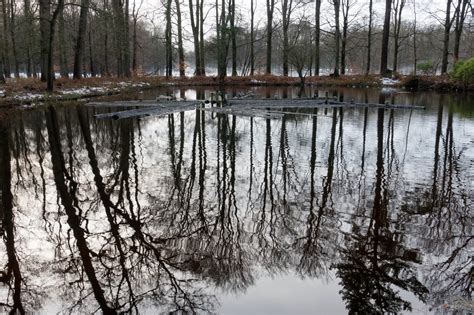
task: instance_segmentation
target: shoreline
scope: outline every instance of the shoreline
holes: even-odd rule
[[[53,94],[44,93],[45,83],[38,79],[26,78],[17,80],[13,79],[8,80],[6,84],[0,86],[0,108],[13,107],[20,105],[29,106],[34,106],[38,103],[48,101],[71,101],[140,91],[158,88],[173,87],[209,86],[220,87],[285,86],[339,87],[356,88],[387,88],[404,89],[410,91],[427,91],[460,93],[474,90],[474,86],[463,86],[447,76],[396,76],[392,79],[385,79],[378,75],[345,75],[337,77],[323,76],[306,77],[304,86],[298,77],[287,77],[272,75],[257,75],[255,76],[246,76],[226,77],[222,82],[216,77],[207,76],[203,77],[176,77],[168,78],[160,76],[137,76],[129,78],[103,77],[88,78],[77,80],[60,78],[55,81],[55,90]]]

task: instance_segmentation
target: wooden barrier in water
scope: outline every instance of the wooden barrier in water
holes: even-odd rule
[[[278,118],[286,114],[297,114],[310,115],[307,113],[299,113],[291,110],[322,108],[337,108],[341,107],[348,108],[374,108],[416,110],[426,109],[424,106],[393,104],[361,103],[353,102],[343,102],[327,97],[325,98],[278,99],[234,99],[223,102],[213,100],[209,101],[158,101],[154,100],[146,101],[126,101],[104,102],[92,102],[87,104],[87,106],[117,108],[129,108],[131,109],[108,113],[98,114],[94,116],[97,118],[105,118],[120,119],[144,116],[162,116],[174,113],[196,109],[223,114],[269,118]]]

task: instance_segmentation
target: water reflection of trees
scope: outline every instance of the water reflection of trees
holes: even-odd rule
[[[3,270],[0,270],[0,283],[4,285],[7,292],[2,294],[6,296],[5,301],[0,301],[0,308],[7,310],[12,314],[25,314],[24,304],[22,298],[22,292],[24,289],[24,281],[21,270],[17,252],[16,243],[15,226],[13,210],[13,196],[11,190],[11,181],[12,177],[10,163],[11,163],[10,150],[10,136],[9,127],[7,123],[0,121],[0,196],[1,200],[0,207],[0,216],[1,222],[0,230],[4,243],[4,248],[6,252],[6,262],[2,264]],[[1,257],[2,263],[5,259]]]
[[[3,304],[22,312],[25,290],[21,283],[23,268],[16,252],[14,209],[3,191],[34,192],[33,202],[41,211],[36,216],[53,252],[49,262],[56,274],[55,282],[63,288],[62,297],[70,311],[92,311],[90,300],[104,313],[137,312],[142,308],[155,306],[165,311],[208,311],[213,309],[216,300],[208,293],[207,286],[239,292],[254,284],[261,273],[296,273],[303,277],[327,277],[334,270],[340,281],[342,297],[351,313],[397,312],[411,307],[398,290],[410,291],[421,299],[447,295],[470,294],[472,279],[469,251],[472,246],[471,206],[462,171],[466,166],[462,148],[457,148],[453,114],[449,112],[444,129],[442,107],[437,114],[432,173],[423,191],[405,182],[404,167],[411,161],[399,158],[407,146],[399,147],[397,113],[367,110],[347,112],[341,109],[316,112],[308,120],[286,116],[281,120],[215,115],[200,111],[176,114],[151,122],[159,130],[152,137],[141,129],[148,125],[136,120],[100,121],[90,118],[91,111],[82,108],[58,110],[50,108],[43,116],[37,113],[0,129],[3,229],[5,248],[13,248],[13,256],[7,251],[5,272],[0,275],[12,294]],[[429,264],[427,260],[437,255],[446,256],[441,263]],[[354,117],[361,117],[356,128],[350,127]],[[424,270],[420,278],[418,267],[423,260]],[[19,205],[25,204],[21,196],[15,196]],[[15,263],[20,274],[14,274]]]
[[[337,120],[337,113],[334,109],[332,116],[332,121],[330,133],[330,138],[329,151],[327,159],[327,172],[323,178],[322,186],[321,199],[318,206],[318,198],[316,193],[315,172],[316,156],[317,116],[313,116],[312,121],[310,172],[309,212],[306,221],[306,230],[303,235],[296,240],[294,248],[301,253],[297,269],[302,275],[320,276],[326,272],[331,260],[335,258],[334,247],[337,236],[335,233],[335,216],[334,209],[327,206],[330,200],[333,181],[334,163],[336,153],[335,148]],[[343,117],[340,117],[341,122]]]
[[[362,224],[357,224],[355,219],[351,228],[351,233],[346,234],[346,245],[342,252],[342,261],[336,265],[337,275],[340,279],[342,287],[341,294],[350,313],[357,314],[361,313],[370,314],[398,313],[403,310],[411,310],[411,305],[396,292],[397,288],[412,292],[422,300],[428,291],[419,281],[411,264],[420,262],[416,252],[405,247],[398,236],[391,231],[389,213],[389,194],[386,180],[390,172],[391,162],[387,162],[388,168],[385,167],[384,155],[390,158],[390,154],[384,154],[384,110],[379,108],[377,116],[377,155],[373,206],[370,214],[364,217]],[[387,137],[387,146],[391,145],[390,137]]]
[[[190,277],[184,277],[180,274],[185,272],[184,263],[174,258],[174,253],[166,249],[159,238],[159,234],[149,228],[153,223],[150,214],[142,212],[135,194],[138,184],[131,176],[136,161],[134,128],[131,121],[120,124],[117,134],[120,149],[117,163],[113,165],[106,180],[101,173],[95,146],[100,148],[94,140],[90,130],[89,116],[82,109],[77,112],[78,121],[76,125],[83,141],[77,145],[85,148],[88,156],[78,160],[77,156],[85,153],[75,147],[75,154],[64,154],[60,129],[61,123],[55,110],[51,107],[46,114],[46,123],[54,181],[61,206],[67,218],[65,224],[45,219],[49,226],[61,225],[50,229],[56,236],[51,238],[60,254],[56,263],[59,270],[69,284],[64,293],[66,298],[72,298],[75,302],[69,306],[71,310],[85,310],[89,296],[94,297],[102,313],[136,312],[138,302],[158,303],[158,307],[163,310],[193,312],[200,310],[208,310],[212,303],[212,297],[203,293],[196,280]],[[88,171],[84,161],[89,161],[88,165],[93,175],[93,181],[89,182],[84,177]],[[71,141],[67,140],[69,149]]]
[[[434,135],[434,149],[430,183],[415,196],[411,195],[405,201],[403,208],[407,213],[415,214],[418,219],[415,226],[419,229],[418,246],[422,247],[426,256],[427,263],[431,264],[430,272],[425,274],[425,280],[432,290],[430,298],[435,306],[447,303],[451,309],[463,308],[464,300],[470,300],[472,296],[474,274],[472,249],[474,241],[472,222],[473,218],[472,203],[472,196],[469,191],[469,178],[463,163],[465,147],[457,147],[454,140],[455,130],[453,120],[454,113],[450,107],[445,120],[445,108],[441,106],[437,109],[436,128]]]

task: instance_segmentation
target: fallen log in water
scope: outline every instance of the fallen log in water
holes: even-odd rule
[[[196,107],[193,103],[193,105],[184,105],[163,107],[143,108],[113,112],[109,113],[97,114],[94,116],[99,119],[111,118],[114,119],[120,119],[136,117],[147,116],[162,116],[179,112],[187,111],[196,109]]]
[[[301,108],[334,107],[366,107],[402,109],[425,109],[424,106],[394,104],[361,103],[357,103],[352,101],[348,102],[343,102],[332,100],[304,98],[302,99],[260,99],[252,100],[248,99],[244,100],[231,100],[228,102],[230,106],[235,106],[241,108]]]
[[[255,117],[272,118],[279,118],[283,115],[288,114],[303,114],[283,110],[300,109],[329,108],[337,108],[341,107],[354,108],[366,108],[364,107],[391,109],[426,109],[423,106],[392,104],[360,103],[352,102],[340,102],[332,99],[310,98],[303,98],[301,99],[259,99],[229,100],[225,106],[211,107],[204,107],[207,102],[199,101],[167,101],[163,102],[149,101],[98,102],[89,103],[88,106],[115,107],[136,107],[133,109],[96,115],[97,118],[108,118],[119,119],[153,115],[160,116],[166,115],[177,112],[192,110],[197,108],[218,113]]]
[[[228,107],[224,107],[200,108],[200,110],[218,113],[232,115],[252,117],[258,117],[267,119],[271,119],[280,118],[286,114],[273,111],[269,111],[253,109],[246,109],[240,110],[230,106]]]
[[[376,108],[395,109],[415,109],[424,110],[425,106],[412,105],[394,104],[390,104],[364,103],[343,102],[338,102],[330,101],[329,104],[340,104],[344,105],[348,107],[372,107]]]
[[[102,102],[91,102],[86,104],[87,106],[100,107],[131,107],[165,107],[181,105],[196,105],[200,104],[200,101],[167,101],[145,100],[134,100],[132,101],[124,101]]]

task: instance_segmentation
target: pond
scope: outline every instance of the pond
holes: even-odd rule
[[[237,116],[194,110],[167,115],[116,120],[94,118],[95,114],[116,110],[75,103],[23,112],[0,124],[0,194],[1,232],[0,309],[42,314],[61,313],[124,312],[154,314],[161,312],[239,314],[379,314],[383,313],[466,314],[474,310],[472,298],[474,243],[474,100],[473,96],[362,89],[339,89],[327,91],[339,99],[400,104],[424,105],[427,109],[328,108],[310,109],[276,118]],[[230,89],[227,94],[285,98],[326,94],[326,90],[258,87],[248,91]],[[149,90],[140,96],[152,99],[161,94],[172,94],[188,98],[207,97],[211,88],[180,89]]]

